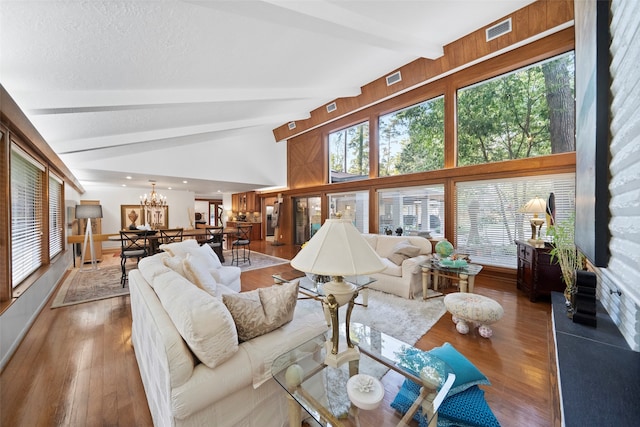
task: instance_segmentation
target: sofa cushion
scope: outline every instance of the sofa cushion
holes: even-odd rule
[[[182,264],[185,275],[186,278],[197,286],[215,297],[217,293],[217,281],[205,266],[190,254],[186,254],[188,255],[182,260]]]
[[[234,294],[226,294],[222,296],[223,301],[229,310],[235,322],[239,341],[246,341],[272,331],[289,322],[293,317],[297,300],[298,290],[298,280],[279,285],[275,285],[268,288],[260,288],[252,291]]]
[[[401,277],[402,277],[402,267],[401,265],[397,265],[393,262],[387,258],[381,258],[381,260],[385,266],[386,268],[381,272],[384,274],[392,276]]]
[[[156,277],[154,289],[160,301],[176,328],[191,350],[201,362],[210,368],[213,368],[227,360],[238,350],[238,338],[233,318],[221,300],[212,296],[198,287],[194,286],[185,278],[172,271],[168,271]]]
[[[387,258],[394,253],[396,246],[401,243],[405,244],[409,244],[408,240],[397,237],[389,236],[379,236],[377,240],[377,244],[376,251],[380,257]]]
[[[218,283],[223,283],[228,284],[232,283],[240,278],[241,272],[241,268],[234,266],[225,266],[222,268],[209,269],[209,272],[214,278]]]
[[[188,239],[181,242],[177,242],[168,244],[163,244],[159,246],[159,249],[167,253],[172,256],[178,256],[184,258],[191,250],[198,249],[199,245],[196,240]]]
[[[183,265],[183,258],[179,256],[172,256],[167,253],[162,253],[161,255],[162,263],[167,267],[181,275],[181,276],[186,277]]]
[[[408,241],[404,242],[401,242],[396,245],[393,250],[393,253],[388,256],[388,259],[397,265],[401,265],[404,260],[419,255],[421,249],[419,247],[411,245]]]

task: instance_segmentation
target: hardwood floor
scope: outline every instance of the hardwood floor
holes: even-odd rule
[[[45,307],[0,376],[0,426],[151,426],[152,422],[130,339],[131,317],[129,296],[125,296],[50,310],[50,301]],[[501,303],[505,311],[504,318],[493,326],[494,334],[491,339],[482,339],[475,330],[464,336],[457,333],[449,315],[445,314],[427,334],[418,341],[416,347],[427,350],[448,341],[475,364],[491,380],[492,386],[482,386],[486,399],[502,426],[560,426],[560,421],[553,338],[549,302],[532,303],[510,283],[490,283],[480,274],[476,280],[475,292],[492,298]],[[270,275],[283,269],[278,266],[242,273],[243,291],[273,284]],[[273,246],[267,242],[251,242],[252,250],[290,259],[298,249],[289,245]],[[106,253],[104,263],[119,263],[119,258]]]

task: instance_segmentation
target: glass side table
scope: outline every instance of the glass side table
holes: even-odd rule
[[[481,265],[468,263],[465,267],[452,267],[443,265],[436,259],[431,259],[420,265],[422,272],[423,297],[425,300],[429,288],[438,293],[439,283],[441,278],[445,278],[457,280],[460,292],[468,292],[473,293],[475,277],[483,268]],[[442,294],[439,293],[433,296],[439,296]]]
[[[301,426],[302,410],[323,426],[409,426],[418,408],[430,427],[437,425],[437,411],[456,378],[451,369],[445,362],[424,352],[429,367],[422,370],[419,377],[401,368],[401,355],[408,349],[413,347],[373,328],[359,323],[353,323],[351,329],[352,338],[360,350],[360,359],[351,361],[337,368],[324,364],[326,334],[320,335],[294,349],[279,356],[272,365],[272,376],[289,393],[289,426]],[[407,378],[421,385],[420,394],[409,398],[414,402],[404,416],[390,406],[396,396],[388,396],[380,400],[379,406],[361,410],[352,401],[347,390],[349,379],[358,374],[364,374],[392,384],[383,393],[398,393],[396,384]]]

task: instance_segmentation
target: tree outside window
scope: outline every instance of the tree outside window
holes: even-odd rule
[[[333,132],[329,134],[329,156],[330,178],[330,183],[364,179],[369,178],[369,128],[368,121],[339,131]]]
[[[571,151],[575,151],[575,104],[574,53],[571,52],[531,66],[463,89],[458,90],[458,165],[462,166],[546,155]]]
[[[379,117],[379,176],[392,176],[440,169],[444,167],[444,98],[441,96],[404,109]]]

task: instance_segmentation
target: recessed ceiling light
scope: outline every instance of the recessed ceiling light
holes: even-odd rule
[[[130,176],[126,176],[127,181],[128,180],[131,180],[133,178]]]
[[[189,182],[187,180],[183,180],[183,184],[187,184]]]
[[[126,187],[127,185],[126,184],[122,184],[122,187]]]
[[[168,187],[168,190],[172,190],[172,187]]]

